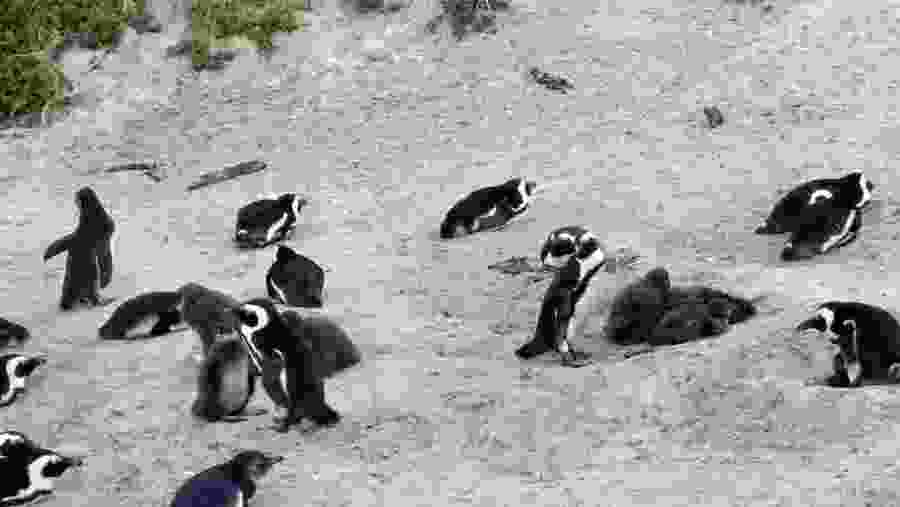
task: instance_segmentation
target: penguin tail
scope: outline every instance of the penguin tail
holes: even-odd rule
[[[50,244],[45,251],[43,256],[43,260],[46,261],[63,252],[67,251],[71,246],[74,234],[68,234]]]
[[[452,239],[455,235],[455,230],[456,228],[454,223],[446,219],[441,225],[440,232],[440,239]]]
[[[763,235],[779,234],[782,232],[779,227],[769,222],[767,222],[762,225],[756,228],[753,233]]]
[[[756,303],[757,303],[765,298],[765,296],[760,296],[749,300],[737,297],[733,297],[732,300],[734,307],[729,323],[733,324],[745,321],[759,313],[756,307]]]

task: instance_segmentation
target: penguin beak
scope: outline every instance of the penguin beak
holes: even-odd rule
[[[823,318],[819,316],[816,316],[800,323],[795,330],[802,331],[813,329],[821,332],[825,332],[825,322]]]
[[[74,467],[79,467],[83,465],[85,461],[83,458],[77,457],[63,457],[63,461],[67,466]]]
[[[269,465],[273,465],[280,462],[284,460],[284,456],[274,455],[267,455],[266,459]]]

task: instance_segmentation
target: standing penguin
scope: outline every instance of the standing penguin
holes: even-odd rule
[[[840,178],[828,178],[811,180],[792,189],[776,203],[771,212],[763,224],[755,229],[755,234],[778,234],[792,232],[802,225],[797,222],[802,221],[809,208],[818,204],[826,203],[834,207],[855,209],[859,210],[865,207],[871,201],[874,184],[866,178],[862,171],[853,171]]]
[[[472,192],[453,205],[446,215],[440,227],[440,236],[443,240],[474,233],[480,231],[492,230],[501,227],[517,216],[521,215],[527,210],[536,187],[536,183],[528,181],[520,176],[509,180],[502,184],[478,189]]]
[[[279,244],[274,263],[268,271],[266,277],[266,285],[269,297],[280,303],[293,306],[318,308],[323,306],[324,271],[320,266],[310,259],[297,253],[293,249]]]
[[[27,328],[21,325],[2,318],[0,318],[0,347],[7,347],[11,345],[15,342],[20,345],[30,338],[30,333]]]
[[[252,363],[245,347],[238,338],[229,337],[215,341],[205,353],[205,357],[199,368],[197,396],[191,407],[191,412],[197,417],[210,422],[222,421],[230,423],[246,421],[248,416],[255,416],[267,413],[263,408],[250,411],[246,409],[255,392],[256,379],[258,374]]]
[[[40,497],[52,495],[54,487],[54,480],[59,477],[69,468],[83,465],[83,460],[79,458],[69,457],[50,450],[32,446],[19,446],[16,453],[10,456],[0,458],[0,473],[5,478],[0,487],[0,507],[28,504]]]
[[[294,312],[288,311],[280,313],[268,299],[257,298],[246,302],[235,312],[241,322],[239,329],[248,346],[253,348],[255,356],[265,358],[277,358],[276,366],[262,368],[263,382],[274,404],[285,404],[286,413],[278,427],[278,432],[284,432],[307,416],[320,426],[330,426],[340,421],[340,415],[325,402],[324,380],[359,363],[361,359],[359,351],[341,327],[325,317],[313,316],[302,318]]]
[[[156,291],[138,295],[122,303],[99,329],[99,335],[101,339],[112,340],[120,340],[130,338],[135,338],[141,335],[159,336],[170,332],[172,327],[183,321],[179,310],[181,298],[179,293],[170,291]],[[149,326],[149,331],[142,330]]]
[[[239,209],[237,216],[235,234],[235,241],[239,246],[244,248],[263,247],[286,238],[287,234],[295,228],[302,208],[309,202],[293,193],[286,193],[275,199],[264,199],[255,201]]]
[[[580,247],[583,238],[587,240],[595,236],[586,228],[581,226],[566,226],[557,229],[551,232],[543,244],[539,256],[542,265],[554,268],[561,268]]]
[[[802,331],[812,329],[831,335],[831,341],[837,345],[839,349],[833,360],[833,373],[825,382],[831,387],[859,387],[864,379],[890,380],[894,382],[900,382],[900,324],[890,312],[875,306],[857,302],[829,301],[818,306],[814,317],[802,322],[797,326],[797,330]]]
[[[522,359],[530,359],[551,350],[557,350],[562,357],[562,364],[571,367],[580,367],[589,364],[590,355],[573,350],[568,342],[581,328],[591,309],[582,302],[583,296],[597,273],[607,263],[607,257],[598,239],[592,235],[586,234],[581,237],[578,248],[562,268],[557,271],[544,296],[535,332],[532,340],[515,350],[516,356]]]
[[[204,356],[208,356],[208,351],[219,336],[233,333],[237,329],[238,321],[231,309],[240,307],[240,302],[226,294],[203,286],[196,283],[191,282],[180,287],[177,291],[181,298],[181,311],[183,319],[200,338]]]
[[[111,299],[101,300],[99,290],[108,286],[111,280],[113,268],[110,243],[115,227],[112,219],[103,207],[94,191],[88,187],[83,187],[76,194],[75,201],[79,208],[79,222],[74,232],[59,239],[49,245],[44,254],[44,262],[63,252],[68,252],[60,308],[65,311],[73,308],[76,304],[85,303],[94,306],[99,306],[109,303]]]
[[[273,465],[282,461],[284,457],[267,454],[254,450],[240,452],[228,462],[211,467],[191,477],[177,489],[169,507],[244,507],[254,495],[257,487],[256,482],[266,475]]]
[[[44,354],[29,356],[13,353],[0,356],[0,407],[8,406],[15,401],[19,394],[25,392],[26,382],[27,378],[40,366],[46,363],[47,359]]]

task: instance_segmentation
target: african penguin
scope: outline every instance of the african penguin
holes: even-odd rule
[[[633,282],[622,289],[613,298],[604,331],[607,340],[619,345],[630,345],[645,341],[666,311],[666,304],[671,285],[669,274],[664,268],[658,267],[649,271],[641,278]]]
[[[780,257],[782,261],[791,261],[811,258],[819,254],[824,254],[833,249],[849,244],[857,238],[861,227],[861,213],[858,209],[832,206],[828,202],[810,207],[798,223],[796,229],[792,231],[781,252]]]
[[[115,229],[114,223],[91,188],[83,187],[76,194],[75,201],[79,208],[79,222],[74,232],[62,237],[49,245],[44,254],[44,262],[63,252],[68,252],[60,306],[63,311],[72,309],[75,305],[85,303],[92,306],[101,306],[111,301],[100,299],[99,290],[108,286],[111,280],[113,268],[110,242]]]
[[[40,497],[51,495],[54,489],[54,480],[59,477],[70,468],[83,465],[83,459],[65,456],[56,452],[34,446],[27,447],[19,446],[13,455],[0,457],[0,473],[5,478],[0,487],[0,507],[30,503]]]
[[[101,339],[112,340],[118,340],[148,336],[155,337],[171,332],[171,328],[182,321],[180,306],[181,297],[178,292],[166,291],[155,291],[138,295],[119,305],[109,318],[99,329],[99,335]],[[148,327],[149,331],[143,328]]]
[[[577,248],[563,267],[557,271],[543,298],[535,332],[531,341],[518,348],[515,353],[520,359],[529,359],[548,351],[555,350],[562,356],[562,364],[571,367],[587,366],[590,355],[576,351],[569,345],[569,339],[581,331],[592,305],[588,303],[593,298],[582,298],[595,276],[608,260],[598,239],[589,233],[582,236]]]
[[[440,238],[448,239],[481,231],[496,229],[504,225],[517,216],[522,214],[527,210],[536,187],[536,184],[518,176],[509,180],[502,184],[478,189],[465,196],[450,208],[440,226]]]
[[[207,351],[199,368],[197,396],[190,409],[193,415],[209,422],[221,421],[230,423],[246,421],[248,416],[256,416],[266,413],[265,409],[246,410],[255,392],[256,379],[259,374],[252,363],[245,346],[239,338],[229,337],[215,341]]]
[[[234,239],[238,246],[245,248],[263,247],[286,238],[288,233],[294,229],[299,218],[302,207],[308,204],[307,200],[292,193],[286,193],[275,199],[263,199],[255,201],[240,208],[237,214],[236,226]]]
[[[204,357],[208,355],[208,350],[220,336],[232,334],[237,330],[238,321],[231,310],[240,306],[240,302],[228,295],[195,283],[191,282],[180,287],[177,291],[181,298],[181,311],[183,319],[198,336],[201,342]]]
[[[20,345],[30,338],[30,333],[27,328],[21,325],[2,318],[0,318],[0,346],[5,347],[9,347],[15,342]]]
[[[539,255],[542,265],[553,268],[559,268],[563,266],[579,247],[583,238],[587,240],[595,237],[587,228],[580,226],[565,226],[552,231],[544,242]]]
[[[320,266],[310,259],[283,245],[279,245],[274,262],[268,271],[266,277],[266,285],[269,297],[277,302],[292,306],[318,308],[323,306],[324,271]]]
[[[28,356],[20,354],[13,353],[0,356],[0,400],[0,407],[7,406],[14,402],[18,395],[25,391],[26,383],[26,379],[40,366],[47,362],[46,355],[41,354],[37,355]]]
[[[324,381],[338,373],[359,363],[361,359],[359,351],[342,328],[329,319],[319,316],[302,317],[291,310],[279,313],[271,301],[260,298],[245,302],[235,313],[241,322],[239,329],[246,342],[264,357],[277,357],[280,361],[280,367],[263,371],[263,383],[274,403],[279,403],[279,399],[286,403],[286,413],[277,428],[279,432],[285,432],[293,425],[301,422],[303,418],[309,418],[319,426],[330,426],[339,422],[341,416],[325,402]]]
[[[778,234],[792,232],[798,227],[798,222],[810,206],[827,202],[833,206],[843,208],[862,209],[871,201],[874,184],[866,178],[862,171],[853,171],[840,178],[816,179],[797,186],[779,200],[763,224],[756,228],[755,234]]]
[[[802,322],[796,328],[800,331],[813,329],[831,336],[831,341],[838,346],[839,350],[833,361],[834,372],[826,381],[830,387],[859,387],[864,379],[889,380],[900,383],[900,325],[894,316],[882,308],[858,302],[832,301],[818,305],[815,316]]]
[[[240,452],[226,463],[213,466],[193,476],[183,483],[176,491],[170,507],[245,507],[256,492],[256,482],[265,476],[275,463],[283,462],[283,457],[264,453],[259,451],[252,450]]]

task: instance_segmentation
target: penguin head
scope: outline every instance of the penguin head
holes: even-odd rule
[[[530,182],[521,177],[509,179],[504,185],[509,191],[506,200],[514,213],[519,213],[525,210],[529,203],[536,186],[535,182]]]
[[[27,436],[20,432],[12,430],[0,432],[0,456],[11,457],[26,455],[34,450],[38,448]]]
[[[299,220],[301,209],[308,204],[308,200],[293,193],[285,193],[278,200],[285,203],[292,213],[294,220]]]
[[[40,449],[35,451],[28,466],[29,477],[32,478],[32,485],[35,485],[34,478],[48,479],[57,478],[70,468],[82,466],[84,462],[83,458],[65,456],[50,450],[44,449]]]
[[[252,480],[258,480],[267,474],[274,464],[281,462],[284,458],[281,456],[265,453],[255,450],[241,451],[231,460],[231,464],[239,468],[243,476]]]
[[[30,357],[19,354],[7,354],[0,357],[0,364],[5,364],[5,373],[9,381],[11,389],[20,392],[24,391],[26,378],[31,375],[38,366],[45,364],[47,360],[45,355],[35,355]]]
[[[662,267],[656,267],[645,274],[642,281],[642,285],[655,289],[665,291],[669,291],[671,287],[670,275],[666,269]]]
[[[817,307],[815,315],[799,324],[796,329],[799,331],[814,330],[832,335],[832,341],[837,343],[840,336],[850,336],[857,330],[856,315],[853,306],[843,302],[836,301],[832,301],[821,304]]]
[[[579,246],[580,241],[583,235],[588,232],[585,228],[577,226],[567,226],[552,231],[543,244],[540,253],[540,257],[541,263],[545,266],[558,269],[565,265],[569,258],[575,253]]]
[[[861,169],[850,173],[843,177],[842,180],[849,195],[853,195],[852,205],[857,208],[861,208],[867,205],[871,200],[873,191],[875,186],[865,175]]]
[[[246,302],[239,307],[232,310],[238,320],[239,332],[254,346],[268,352],[271,347],[271,343],[277,343],[278,338],[284,331],[284,324],[277,309],[270,300],[263,298],[256,298]]]

